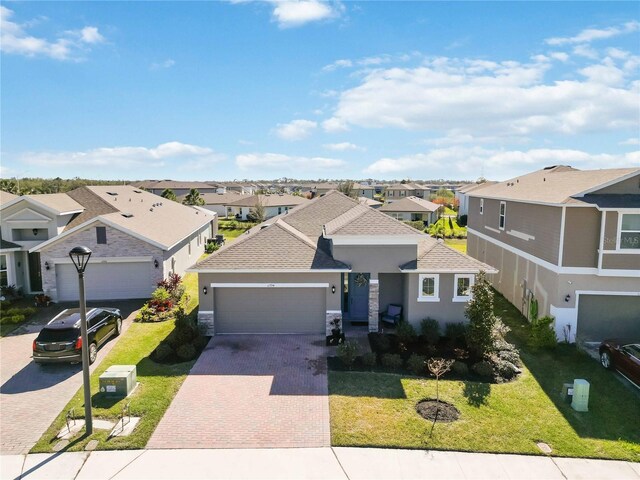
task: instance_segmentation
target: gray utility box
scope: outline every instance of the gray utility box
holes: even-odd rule
[[[571,405],[574,410],[581,412],[588,412],[589,391],[590,385],[588,381],[584,379],[575,379],[574,382],[572,402]]]
[[[113,365],[106,370],[99,378],[99,384],[100,392],[110,396],[118,396],[125,397],[129,395],[136,385],[137,379],[136,365]]]

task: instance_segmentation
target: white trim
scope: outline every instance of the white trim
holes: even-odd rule
[[[499,206],[499,219],[498,226],[499,230],[504,231],[506,227],[506,201],[500,201]],[[504,205],[504,214],[502,208]],[[501,221],[502,219],[502,226],[500,225]]]
[[[418,297],[416,301],[420,303],[436,303],[440,302],[440,298],[438,297]]]
[[[209,311],[202,310],[198,310],[198,314],[213,314],[214,312],[213,310]]]
[[[561,212],[560,238],[559,240],[558,267],[562,267],[563,260],[564,244],[565,233],[566,211],[566,206],[563,206]]]
[[[640,209],[632,209],[629,211],[624,213],[620,212],[618,214],[618,220],[616,234],[616,247],[615,251],[621,253],[640,254],[640,249],[626,249],[620,248],[620,243],[622,232],[622,223],[624,215],[640,215]],[[626,230],[629,232],[638,232],[635,230]]]
[[[472,297],[471,290],[475,283],[475,275],[471,274],[455,274],[454,277],[454,295],[451,302],[468,302]],[[458,284],[458,280],[464,278],[469,279],[469,295],[465,296],[459,296],[457,293]]]
[[[14,213],[9,216],[4,218],[5,221],[12,222],[39,222],[37,223],[45,222],[49,222],[53,221],[53,218],[48,217],[30,208],[26,207]],[[24,212],[29,212],[35,215],[41,219],[33,220],[35,219],[31,219],[11,220],[19,214]]]
[[[526,241],[533,240],[535,240],[535,236],[514,230],[511,230],[506,232],[507,234]]]
[[[587,267],[561,267],[541,259],[498,240],[488,236],[468,227],[467,232],[477,236],[482,239],[491,243],[534,263],[555,273],[561,274],[594,275],[602,277],[626,277],[633,278],[640,277],[640,270],[603,269]]]
[[[329,288],[329,283],[210,283],[211,288]]]
[[[418,277],[418,295],[417,302],[440,302],[439,293],[439,274],[435,273],[427,273],[425,274],[420,274]],[[433,296],[428,296],[423,294],[423,287],[422,289],[423,280],[427,278],[432,278],[434,281],[434,292]]]
[[[598,257],[598,262],[597,266],[599,270],[602,268],[603,253],[604,245],[604,239],[606,224],[606,219],[607,213],[605,210],[601,215],[601,227],[599,244]]]
[[[83,206],[80,210],[74,210],[61,212],[43,203],[32,197],[26,196],[19,196],[7,202],[0,207],[0,211],[13,206],[21,201],[25,201],[30,204],[40,208],[56,216],[59,216],[82,212],[85,210]]]
[[[494,268],[495,267],[491,267],[485,270],[477,269],[418,269],[414,270],[402,269],[399,272],[409,274],[434,273],[448,273],[473,274],[477,274],[481,271],[485,271],[485,273],[491,274],[495,274],[500,271]]]
[[[405,235],[386,235],[382,236],[362,235],[343,235],[337,234],[335,235],[325,235],[325,238],[331,239],[334,245],[342,246],[355,245],[415,245],[419,241],[427,236],[423,234]]]
[[[577,298],[580,295],[602,295],[625,296],[640,296],[640,291],[633,291],[629,292],[621,291],[606,291],[598,290],[600,291],[588,290],[576,290],[575,293]]]
[[[501,231],[495,228],[485,225],[484,228],[495,233],[501,234]]]
[[[638,170],[609,181],[599,185],[578,193],[572,195],[570,196],[577,197],[582,197],[587,194],[607,187],[628,179],[633,177],[636,175],[640,175],[640,168]]]
[[[369,282],[371,284],[379,284],[379,279],[370,279]]]
[[[326,310],[326,313],[330,313],[333,314],[338,313],[342,313],[342,310]]]
[[[89,261],[90,264],[109,263],[128,263],[149,262],[153,260],[153,256],[145,256],[123,257],[98,257],[92,256]],[[53,258],[49,260],[53,265],[60,264],[71,264],[72,260],[66,256],[62,258]]]
[[[267,273],[307,273],[311,274],[316,273],[338,273],[351,272],[351,269],[277,269],[203,269],[195,266],[185,270],[185,272],[206,273],[250,273],[254,274]]]
[[[18,246],[19,247],[4,248],[0,249],[0,253],[22,251],[22,247]],[[13,243],[12,241],[11,243]]]

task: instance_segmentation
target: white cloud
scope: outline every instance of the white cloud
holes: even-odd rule
[[[637,128],[640,111],[637,100],[640,83],[622,84],[631,71],[620,72],[613,62],[605,59],[602,64],[584,68],[581,72],[586,80],[566,80],[544,83],[544,77],[551,64],[545,61],[526,64],[512,61],[494,62],[482,60],[440,57],[429,61],[417,68],[391,68],[372,71],[361,80],[360,84],[341,93],[332,117],[322,123],[323,128],[329,132],[347,130],[351,126],[370,128],[395,128],[407,130],[426,130],[478,137],[491,136],[523,137],[539,133],[574,134],[605,130]]]
[[[178,160],[182,161],[217,162],[225,157],[216,153],[210,148],[173,141],[159,145],[153,148],[141,147],[105,147],[84,151],[68,152],[32,152],[21,155],[19,160],[23,163],[48,167],[67,167],[102,168],[130,170],[137,167],[161,167],[172,161]],[[186,164],[180,163],[182,169]]]
[[[636,21],[630,21],[620,26],[601,29],[589,28],[591,29],[585,29],[575,36],[571,37],[557,37],[546,39],[545,42],[550,45],[580,44],[589,43],[596,40],[600,40],[634,32],[640,30],[640,22]]]
[[[341,3],[337,2],[329,3],[317,0],[268,0],[274,7],[272,14],[274,19],[281,28],[288,28],[301,26],[308,23],[331,19],[338,17],[342,14],[344,8]]]
[[[556,51],[554,52],[550,52],[549,51],[548,56],[556,60],[558,60],[562,62],[566,62],[569,58],[569,55],[564,52]]]
[[[640,145],[640,138],[638,137],[633,137],[626,140],[619,142],[619,145]]]
[[[640,151],[621,154],[593,154],[579,150],[565,149],[537,149],[504,151],[479,147],[454,147],[432,150],[428,152],[394,158],[383,158],[375,162],[364,170],[365,174],[384,176],[390,176],[410,173],[414,176],[446,175],[455,176],[452,172],[457,172],[460,176],[474,176],[483,171],[488,178],[499,180],[542,168],[546,166],[559,164],[570,165],[582,169],[589,169],[638,166],[640,159]]]
[[[149,67],[153,70],[163,69],[167,69],[172,67],[176,64],[174,60],[170,58],[158,63],[152,63]]]
[[[17,23],[11,20],[15,12],[3,6],[0,6],[0,48],[3,52],[31,57],[38,56],[44,56],[58,60],[82,60],[82,55],[89,50],[89,46],[106,41],[100,33],[97,27],[87,26],[79,30],[65,31],[64,35],[54,40],[49,40],[32,36],[25,31],[34,22]]]
[[[272,153],[250,153],[236,156],[236,164],[241,170],[270,169],[284,169],[301,173],[311,171],[341,168],[347,164],[343,160],[323,157],[316,157],[294,156]]]
[[[339,143],[323,144],[323,148],[334,151],[364,151],[364,148],[352,143],[348,142],[343,142]]]
[[[392,55],[388,54],[381,54],[379,55],[366,57],[354,60],[348,59],[340,59],[323,67],[322,72],[331,72],[340,69],[355,67],[375,67],[393,62],[405,62],[415,57],[422,56],[417,52],[413,52],[410,54]]]
[[[288,141],[297,141],[308,137],[317,127],[317,122],[303,119],[298,119],[286,124],[278,124],[275,130],[276,135],[281,138]]]
[[[573,54],[583,57],[591,59],[598,59],[599,57],[598,52],[594,49],[588,45],[580,44],[582,45],[576,45],[573,49]]]

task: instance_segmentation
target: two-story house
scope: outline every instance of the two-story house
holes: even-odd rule
[[[428,199],[430,195],[430,191],[428,187],[412,183],[397,183],[386,187],[385,192],[386,201],[388,202],[412,196],[424,199]]]
[[[473,191],[481,189],[485,187],[497,183],[493,181],[485,181],[481,183],[471,183],[460,186],[455,192],[455,197],[458,203],[458,216],[468,215],[469,207],[469,194]]]
[[[555,333],[560,341],[596,342],[609,337],[640,337],[640,168],[612,169],[581,171],[568,166],[554,166],[469,192],[468,235],[468,254],[495,267],[500,272],[493,279],[494,286],[529,318],[533,314],[555,316]]]
[[[345,321],[365,323],[370,331],[378,331],[379,313],[392,304],[402,305],[404,319],[418,328],[421,320],[429,316],[440,321],[443,327],[449,322],[465,322],[464,308],[471,296],[471,288],[479,271],[496,272],[492,267],[454,250],[411,227],[336,191],[332,191],[254,228],[231,244],[224,247],[191,268],[199,276],[199,322],[210,334],[245,333],[330,333],[332,320],[337,318]]]
[[[145,180],[147,181],[137,182],[133,185],[137,188],[142,189],[160,196],[165,190],[169,189],[178,197],[188,194],[192,189],[196,189],[200,194],[207,193],[215,193],[221,191],[221,187],[214,183],[210,183],[193,181],[156,180],[155,180]]]

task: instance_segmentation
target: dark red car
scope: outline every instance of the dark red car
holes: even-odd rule
[[[603,367],[616,370],[633,382],[636,386],[640,387],[640,343],[627,342],[618,340],[607,340],[602,342],[599,348],[600,356],[600,360]]]

